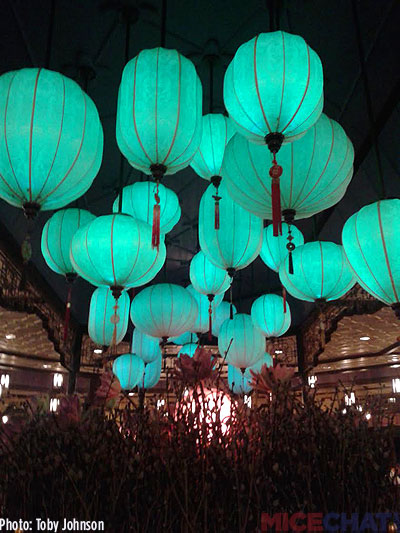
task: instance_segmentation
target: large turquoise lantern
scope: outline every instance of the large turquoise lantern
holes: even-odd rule
[[[50,269],[57,273],[65,276],[69,280],[73,280],[77,275],[70,259],[70,248],[73,236],[79,228],[84,226],[96,218],[93,214],[86,210],[74,208],[67,209],[58,211],[52,215],[43,227],[41,241],[41,248],[43,256]]]
[[[193,288],[199,293],[206,296],[209,301],[208,311],[210,320],[210,325],[209,334],[211,337],[212,327],[212,321],[213,307],[212,303],[216,295],[223,295],[230,286],[230,279],[226,272],[213,264],[201,250],[191,260],[189,273]],[[220,301],[223,300],[221,296]]]
[[[260,329],[266,337],[278,337],[284,334],[289,328],[291,324],[291,316],[290,309],[287,303],[284,303],[283,297],[273,294],[266,294],[258,298],[253,302],[251,310],[251,317],[254,325]]]
[[[197,304],[190,292],[178,285],[165,283],[153,285],[144,289],[136,295],[132,302],[131,309],[131,320],[138,330],[154,337],[167,341],[168,338],[180,335],[186,331],[191,330],[197,318],[198,310]]]
[[[400,199],[391,199],[389,200],[382,200],[364,207],[348,219],[343,227],[342,238],[343,245],[346,256],[359,284],[374,297],[388,305],[392,306],[399,317],[400,313],[400,243],[398,235],[398,225],[400,218]]]
[[[106,346],[115,345],[122,341],[127,331],[129,320],[129,314],[130,300],[127,292],[122,292],[118,302],[118,317],[115,321],[116,307],[115,299],[110,289],[106,287],[99,287],[93,292],[90,302],[88,322],[88,333],[93,342],[101,346]]]
[[[122,290],[139,286],[153,279],[164,264],[166,253],[164,242],[161,242],[159,250],[152,248],[151,241],[151,228],[147,223],[124,214],[114,214],[99,217],[77,231],[72,240],[70,255],[73,267],[82,277],[94,285],[110,287],[117,298]]]
[[[198,175],[204,179],[211,181],[215,188],[215,193],[214,197],[215,203],[215,229],[219,229],[219,202],[222,198],[219,195],[219,187],[222,178],[221,172],[225,149],[227,144],[235,131],[230,119],[221,114],[213,114],[211,113],[202,117],[203,122],[201,143],[190,165]]]
[[[153,215],[154,195],[156,191],[157,185],[149,181],[143,181],[134,183],[123,188],[122,201],[122,212],[140,220],[142,220],[153,226]],[[160,200],[160,233],[165,234],[172,230],[179,220],[181,216],[181,210],[178,197],[172,190],[159,183],[158,189],[158,193]],[[113,205],[113,212],[119,212],[119,195]]]
[[[280,182],[280,199],[283,217],[289,225],[296,219],[307,218],[337,203],[344,195],[353,173],[354,150],[351,142],[340,125],[322,113],[316,124],[310,128],[304,136],[295,142],[282,146],[280,153],[280,162],[283,172]],[[273,219],[273,200],[268,185],[269,177],[265,175],[265,168],[269,163],[270,155],[267,147],[253,144],[237,133],[228,144],[225,155],[223,171],[224,181],[233,200],[250,212],[264,219]],[[277,237],[277,233],[273,225],[273,235]]]
[[[273,156],[273,165],[269,172],[272,182],[271,193],[273,197],[273,220],[276,235],[279,231],[280,216],[279,181],[283,169],[276,163],[276,154],[283,143],[291,142],[306,132],[319,119],[323,106],[323,75],[321,62],[318,56],[307,44],[302,37],[278,31],[269,33],[262,33],[240,46],[226,71],[224,82],[224,102],[230,116],[240,133],[253,142],[267,145]],[[265,177],[267,167],[264,166],[262,176]]]
[[[210,300],[207,296],[196,291],[193,285],[191,283],[186,289],[190,293],[197,303],[198,311],[196,320],[190,329],[192,332],[200,334],[208,331],[210,341],[212,334],[212,329],[213,315],[224,297],[223,293],[215,296]]]
[[[125,66],[122,76],[118,98],[116,133],[118,146],[133,167],[153,177],[158,185],[164,174],[173,174],[189,165],[200,143],[202,130],[202,88],[193,63],[175,50],[156,48],[142,51]],[[156,187],[153,226],[156,233],[160,212],[160,197]]]
[[[145,367],[143,360],[135,354],[123,354],[115,359],[113,365],[113,372],[117,377],[123,390],[130,390],[137,386],[143,378]]]
[[[161,351],[158,340],[135,329],[132,336],[131,351],[137,355],[143,360],[146,365],[153,362],[161,355]]]
[[[160,379],[162,366],[162,355],[160,354],[153,362],[146,364],[142,378],[139,380],[138,385],[139,388],[150,389],[156,386]]]
[[[231,391],[236,394],[249,394],[252,389],[251,385],[252,377],[250,371],[256,372],[260,372],[263,365],[267,365],[267,367],[271,367],[273,363],[272,357],[266,351],[263,356],[252,366],[247,368],[243,374],[239,369],[232,365],[228,364],[228,384]]]
[[[221,356],[224,357],[227,351],[226,361],[243,371],[248,367],[254,365],[262,357],[265,350],[265,339],[261,331],[253,325],[250,315],[238,313],[231,319],[227,319],[222,325],[219,332],[218,341],[218,346]]]
[[[330,242],[314,241],[300,246],[293,251],[294,274],[289,273],[288,257],[282,264],[279,271],[280,280],[288,292],[294,297],[304,301],[317,302],[335,300],[344,295],[354,284],[356,280],[348,263],[342,246]]]
[[[40,209],[49,210],[63,207],[85,193],[92,183],[101,165],[103,149],[103,133],[96,106],[88,96],[75,82],[59,73],[40,68],[28,68],[6,73],[0,76],[0,119],[3,126],[0,142],[0,197],[12,205],[23,208],[27,217],[32,218]]]
[[[202,251],[213,264],[226,271],[232,277],[236,270],[242,269],[249,265],[259,254],[262,242],[262,220],[241,207],[226,194],[226,187],[223,180],[220,186],[221,194],[225,197],[220,206],[220,229],[215,231],[213,219],[214,206],[213,195],[213,187],[209,186],[201,198],[199,213],[199,240]]]
[[[272,224],[268,225],[263,231],[263,240],[260,252],[260,257],[265,264],[274,271],[278,272],[281,265],[286,258],[291,254],[293,249],[298,246],[304,244],[304,237],[299,229],[284,222],[282,224],[282,235],[276,236],[273,235],[273,228]],[[293,245],[288,248],[289,243]]]
[[[232,316],[233,317],[238,312],[235,306],[226,301],[222,301],[217,307],[213,316],[212,331],[215,336],[218,337],[220,329],[223,323]]]

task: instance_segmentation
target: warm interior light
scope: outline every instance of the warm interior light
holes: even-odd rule
[[[9,387],[10,381],[10,375],[8,374],[2,374],[0,378],[0,385],[6,389],[10,388]]]
[[[48,369],[46,368],[50,368],[50,365],[46,364],[43,364],[43,368]]]
[[[12,340],[16,338],[16,335],[11,333],[10,334],[6,334],[5,337],[8,340]]]
[[[395,393],[399,393],[400,391],[400,379],[398,378],[393,378],[392,380],[392,384],[393,392]]]
[[[318,378],[317,377],[316,375],[312,375],[308,376],[308,383],[310,387],[311,388],[315,388],[316,383]]]
[[[53,377],[53,386],[56,388],[61,388],[61,387],[63,383],[63,375],[60,373],[55,373]]]
[[[52,412],[56,412],[58,408],[60,401],[58,398],[52,398],[50,399],[49,410]]]
[[[3,415],[2,417],[2,421],[4,425],[5,424],[7,423],[9,419],[7,415]]]
[[[283,351],[281,350],[275,350],[275,354],[277,354],[278,355],[283,353]]]
[[[355,397],[355,393],[353,392],[351,392],[350,395],[345,394],[345,398],[344,398],[346,406],[350,406],[355,403],[356,399]]]
[[[371,414],[370,413],[366,413],[365,418],[368,420],[372,419],[371,418]]]
[[[94,349],[94,353],[97,354],[99,354],[103,353],[103,350],[98,348],[96,349]]]
[[[368,336],[364,336],[360,337],[360,340],[363,341],[369,341],[370,339],[370,337]]]

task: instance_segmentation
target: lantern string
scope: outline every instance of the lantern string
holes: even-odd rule
[[[285,287],[283,286],[282,287],[283,308],[285,315],[287,311],[287,292]]]
[[[54,26],[55,14],[55,0],[51,0],[50,5],[49,22],[47,38],[46,52],[45,63],[45,69],[50,69],[51,53],[53,41]]]
[[[68,290],[65,309],[64,322],[63,341],[65,345],[67,340],[68,335],[70,319],[71,312],[72,298],[72,289],[73,287],[72,283],[74,278],[70,279],[67,278],[68,286]]]
[[[281,209],[280,190],[280,178],[282,174],[283,170],[281,166],[277,164],[276,155],[276,151],[274,150],[272,151],[273,157],[272,165],[269,171],[269,174],[272,180],[271,187],[272,216],[273,230],[273,236],[277,236],[282,235]]]
[[[113,330],[113,334],[111,344],[111,348],[112,350],[116,348],[117,342],[117,325],[120,319],[118,312],[119,309],[118,298],[115,298],[115,300],[114,313],[111,318],[111,322],[114,326]]]
[[[27,282],[29,262],[30,262],[32,255],[31,235],[33,223],[33,218],[29,216],[27,218],[27,227],[25,236],[23,241],[21,245],[21,255],[23,263],[22,265],[21,278],[19,286],[19,290],[23,292],[27,290]]]
[[[358,48],[359,58],[364,88],[366,103],[368,117],[370,125],[370,136],[374,150],[376,159],[379,183],[381,191],[379,199],[386,199],[386,191],[383,174],[381,154],[379,148],[378,139],[375,128],[375,122],[371,94],[365,60],[365,53],[363,45],[356,0],[352,1],[353,16],[356,33],[356,37]]]
[[[212,339],[212,304],[214,297],[214,295],[210,294],[208,295],[209,305],[208,313],[209,315],[209,324],[208,335],[208,339],[211,343]]]
[[[291,231],[291,225],[289,222],[288,227],[288,234],[287,238],[288,242],[286,246],[287,249],[289,253],[288,254],[288,270],[289,274],[294,274],[293,261],[292,253],[295,248],[295,246],[293,242],[292,242],[294,238]]]
[[[233,289],[232,291],[233,278],[231,279],[230,290],[230,320],[233,320]]]
[[[156,185],[156,191],[154,195],[155,203],[153,207],[153,214],[152,235],[152,248],[159,250],[160,238],[160,206],[159,185],[159,181],[157,178]]]

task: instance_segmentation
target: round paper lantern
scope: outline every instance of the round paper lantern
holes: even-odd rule
[[[288,258],[284,261],[279,270],[280,279],[283,285],[290,294],[296,298],[306,301],[328,301],[338,299],[348,291],[354,284],[356,280],[348,263],[342,246],[330,242],[314,241],[300,246],[293,251],[294,274],[288,274]]]
[[[63,207],[82,195],[89,189],[101,165],[103,149],[103,133],[96,106],[86,93],[75,82],[59,73],[40,68],[27,68],[3,74],[0,78],[0,118],[3,128],[0,140],[0,197],[12,205],[23,208],[27,217],[32,218],[40,209],[47,210]]]
[[[242,395],[251,393],[252,388],[250,385],[250,380],[248,379],[247,370],[243,374],[241,370],[230,364],[228,364],[228,372],[227,376],[229,389],[235,394]]]
[[[203,122],[201,143],[190,165],[199,176],[211,182],[215,188],[214,203],[215,229],[219,229],[219,203],[221,199],[219,195],[219,187],[222,178],[221,174],[221,170],[226,146],[235,131],[230,119],[221,114],[209,114],[202,117]]]
[[[342,234],[342,240],[345,253],[358,282],[366,291],[379,300],[393,307],[398,314],[400,306],[400,243],[398,237],[398,222],[400,218],[400,199],[391,199],[376,202],[366,206],[349,218],[345,223]]]
[[[114,344],[117,344],[123,340],[127,331],[129,319],[129,312],[130,300],[127,292],[122,292],[118,302],[117,314],[118,318],[117,322],[114,321],[116,301],[110,289],[106,287],[99,287],[93,292],[90,302],[88,322],[88,333],[93,342],[102,346],[108,346],[113,344],[113,336],[115,335]]]
[[[280,142],[290,142],[309,129],[316,121],[321,113],[323,105],[323,75],[321,62],[318,56],[307,44],[302,37],[280,31],[266,33],[262,33],[240,46],[226,72],[224,82],[224,104],[231,118],[242,135],[257,143],[264,144],[272,141],[273,137],[265,138],[269,135],[280,134]]]
[[[147,334],[160,339],[166,340],[170,337],[177,336],[191,329],[197,318],[198,309],[196,301],[192,296],[189,291],[178,285],[165,283],[153,285],[144,289],[138,294],[134,298],[131,305],[131,319],[135,326],[141,331]]]
[[[193,63],[175,50],[157,48],[141,51],[137,56],[128,62],[123,71],[118,98],[117,121],[116,131],[118,146],[132,166],[159,179],[165,174],[172,174],[188,166],[199,146],[202,130],[202,88]]]
[[[74,208],[67,209],[58,211],[52,215],[43,227],[41,241],[41,248],[43,256],[50,269],[59,274],[65,275],[69,279],[73,279],[77,276],[70,260],[70,248],[72,239],[77,230],[96,218],[93,214],[86,210]]]
[[[123,188],[122,201],[122,212],[140,220],[147,222],[151,227],[153,224],[153,217],[154,195],[156,191],[157,185],[149,181],[134,183]],[[172,230],[179,220],[181,215],[181,210],[178,197],[175,192],[159,183],[158,193],[160,200],[160,231],[162,235]],[[113,207],[113,212],[118,212],[119,208],[119,195],[114,202]]]
[[[281,209],[279,184],[283,168],[277,164],[276,155],[283,142],[291,142],[306,132],[319,119],[323,106],[323,75],[321,62],[318,56],[301,37],[278,31],[260,34],[240,47],[237,51],[225,74],[224,85],[224,98],[225,106],[240,133],[255,143],[266,144],[273,156],[268,179],[271,178],[272,218],[275,236],[280,233]]]
[[[214,212],[213,187],[209,186],[201,198],[199,213],[199,240],[202,251],[212,263],[218,267],[227,271],[231,277],[236,270],[242,269],[249,265],[259,254],[262,242],[262,233],[263,227],[262,220],[245,210],[233,201],[226,193],[226,188],[223,181],[220,187],[221,194],[225,197],[220,206],[220,229],[216,230],[214,226]]]
[[[230,303],[226,301],[222,301],[217,307],[213,316],[212,332],[217,338],[221,327],[224,321],[230,318],[230,311],[231,307]],[[232,313],[234,316],[237,312],[236,308],[232,303]]]
[[[134,354],[123,354],[115,359],[113,365],[113,372],[120,382],[121,388],[125,390],[131,390],[138,384],[143,377],[143,374],[145,370],[145,366],[143,360]]]
[[[94,285],[111,287],[116,298],[123,289],[139,286],[153,279],[162,267],[166,256],[165,245],[162,241],[159,251],[153,248],[151,242],[151,227],[146,223],[123,214],[112,214],[98,217],[90,223],[79,229],[75,234],[72,240],[70,256],[72,265],[79,275]]]
[[[132,336],[131,351],[140,357],[144,362],[146,364],[152,363],[154,361],[161,355],[161,349],[158,340],[141,332],[137,329],[134,329]]]
[[[286,302],[286,313],[284,302],[282,297],[274,294],[267,294],[258,298],[253,302],[251,310],[251,317],[254,325],[260,329],[266,337],[278,337],[284,334],[289,328],[291,324],[291,315],[289,306]]]
[[[322,113],[317,123],[300,139],[293,143],[283,146],[279,153],[279,161],[283,171],[280,181],[280,198],[283,217],[288,222],[309,217],[336,204],[344,195],[353,173],[354,150],[351,142],[340,125]],[[271,219],[273,215],[271,194],[269,186],[270,178],[266,171],[270,163],[270,155],[267,147],[250,143],[240,135],[236,134],[228,144],[224,161],[223,173],[224,181],[233,200],[253,214],[265,219]]]
[[[195,352],[198,348],[199,347],[197,343],[189,343],[191,344],[186,344],[182,346],[177,355],[177,357],[180,357],[181,354],[186,354],[190,357],[194,357],[193,356]]]
[[[182,334],[178,336],[172,337],[169,338],[169,341],[177,345],[182,345],[192,343],[197,337],[195,333],[188,331],[187,331]]]
[[[228,384],[231,391],[236,394],[247,394],[251,392],[252,388],[250,384],[252,380],[252,376],[250,370],[254,372],[260,372],[263,365],[267,364],[267,367],[271,367],[273,363],[272,357],[266,351],[263,356],[259,360],[259,361],[252,366],[247,368],[244,373],[239,369],[232,365],[228,365]]]
[[[211,337],[212,327],[212,320],[216,310],[223,298],[223,294],[218,294],[211,300],[203,294],[201,294],[194,289],[193,285],[189,285],[186,289],[196,301],[198,308],[198,313],[195,321],[190,330],[195,333],[204,333],[208,331]]]
[[[263,232],[263,240],[260,252],[260,256],[262,260],[268,267],[277,272],[279,271],[279,267],[288,255],[289,251],[287,247],[288,243],[288,236],[292,235],[292,244],[296,247],[304,244],[304,237],[300,230],[298,230],[296,226],[292,225],[289,226],[287,223],[282,223],[282,235],[276,236],[273,235],[273,228],[272,224],[268,225]]]
[[[218,338],[218,346],[221,356],[225,358],[225,352],[229,349],[226,359],[227,363],[231,364],[240,369],[254,365],[262,356],[265,350],[265,340],[261,331],[253,325],[250,315],[238,313],[232,319],[228,319],[221,326]]]
[[[190,279],[195,290],[200,293],[213,298],[216,295],[226,292],[230,285],[230,280],[225,271],[211,263],[205,254],[201,251],[194,255],[190,263],[190,269],[189,271]]]
[[[154,361],[145,365],[144,373],[138,383],[138,388],[150,389],[154,387],[159,382],[161,374],[162,364],[162,357],[161,352]]]

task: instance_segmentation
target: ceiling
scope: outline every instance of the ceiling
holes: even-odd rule
[[[400,22],[400,4],[394,0],[365,0],[357,3],[373,116],[373,129],[368,115],[351,0],[240,1],[236,0],[166,0],[165,36],[167,48],[175,48],[194,61],[203,85],[204,111],[224,112],[222,86],[225,69],[239,45],[258,33],[272,30],[274,18],[270,16],[274,6],[280,29],[302,35],[320,57],[324,68],[325,90],[324,112],[341,123],[355,146],[355,175],[344,198],[335,208],[298,224],[308,240],[319,239],[340,242],[341,229],[345,220],[362,206],[378,199],[380,192],[376,158],[371,131],[377,136],[387,196],[400,196],[400,168],[396,144],[399,137],[399,116],[398,30]],[[141,49],[160,46],[162,1],[86,0],[82,2],[68,0],[3,0],[0,9],[0,29],[1,39],[0,72],[31,66],[48,66],[83,83],[84,73],[93,70],[93,78],[87,83],[87,91],[97,105],[105,133],[104,156],[100,171],[89,191],[73,205],[88,209],[98,215],[110,212],[119,182],[120,155],[115,138],[115,116],[118,88],[125,59],[126,26],[120,12],[127,5],[138,7],[138,21],[130,28],[129,57],[134,57]],[[188,263],[198,248],[197,215],[200,198],[207,185],[190,167],[175,175],[166,177],[164,183],[178,193],[182,210],[181,221],[167,237],[167,265],[155,280],[188,284]],[[253,299],[261,293],[280,290],[278,276],[257,259],[250,267],[240,272],[234,288],[234,300],[241,311],[248,312]],[[63,279],[48,269],[40,253],[40,236],[42,227],[51,213],[41,213],[33,232],[33,262],[61,299],[65,300],[66,288]],[[22,212],[0,200],[0,220],[18,242],[23,241],[26,225]],[[93,289],[86,282],[78,280],[72,310],[80,323],[86,323],[90,295]],[[312,306],[290,299],[294,325],[301,323]],[[125,184],[145,178],[125,162],[123,176]],[[215,56],[212,90],[210,92],[210,69],[207,57],[211,54]]]

